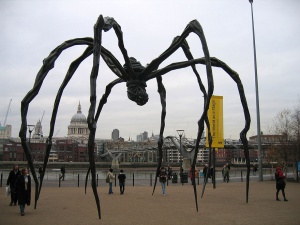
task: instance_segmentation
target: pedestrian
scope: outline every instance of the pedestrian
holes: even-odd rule
[[[230,164],[228,163],[226,163],[226,166],[230,172]]]
[[[191,182],[192,186],[194,184],[193,180],[192,167],[190,169],[189,175]],[[197,168],[195,166],[194,175],[194,179],[196,179],[199,175]]]
[[[31,197],[31,178],[29,174],[28,175],[28,170],[27,168],[23,168],[22,170],[22,174],[19,176],[18,176],[16,184],[16,190],[18,202],[18,204],[20,207],[21,216],[24,216],[25,206],[25,205],[29,206],[30,205]]]
[[[168,180],[171,180],[173,172],[172,168],[169,164],[168,167],[168,171],[167,172],[168,176]]]
[[[62,179],[64,182],[65,176],[65,171],[66,173],[65,166],[64,164],[61,168],[61,175],[59,179]]]
[[[166,185],[167,177],[167,173],[165,169],[166,168],[162,166],[159,173],[159,180],[161,184],[162,188],[162,194],[165,195],[166,195]]]
[[[256,175],[257,170],[257,166],[255,164],[253,167],[253,175]]]
[[[228,164],[224,165],[222,173],[223,173],[223,180],[225,183],[225,180],[228,184],[229,180],[229,169],[227,165]]]
[[[118,177],[120,189],[120,194],[124,194],[125,186],[126,175],[125,174],[123,170],[121,169],[119,174]]]
[[[225,174],[224,173],[226,165],[227,164],[223,165],[222,169],[222,173],[223,181],[225,181]]]
[[[181,165],[179,173],[180,177],[180,180],[183,186],[184,180],[183,175],[184,177],[184,170],[182,166]]]
[[[205,164],[205,165],[203,169],[203,173],[205,184],[207,181],[209,173],[208,168],[208,164]]]
[[[113,173],[113,169],[111,167],[108,173],[107,172],[107,176],[109,180],[108,184],[109,182],[109,194],[113,194],[112,185],[113,181],[115,177]]]
[[[276,200],[279,201],[280,201],[279,197],[278,196],[280,189],[284,198],[284,201],[289,201],[286,198],[285,194],[285,190],[286,184],[284,178],[285,180],[285,176],[284,176],[280,166],[278,166],[277,165],[275,174],[276,186]]]
[[[182,177],[184,171],[182,166],[181,165],[179,173],[180,177]]]
[[[10,206],[15,205],[16,205],[17,201],[17,197],[15,189],[17,178],[17,177],[22,174],[21,173],[19,170],[19,169],[18,165],[14,165],[13,171],[12,169],[10,172],[7,180],[7,186],[11,187],[10,188],[11,194],[11,199]]]

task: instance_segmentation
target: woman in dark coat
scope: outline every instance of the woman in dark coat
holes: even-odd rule
[[[30,205],[31,195],[31,178],[29,174],[28,175],[28,170],[27,168],[23,168],[21,172],[23,173],[17,178],[16,186],[16,190],[18,202],[18,204],[20,207],[20,211],[22,216],[24,216],[25,205]]]
[[[284,201],[289,201],[286,199],[285,192],[285,188],[286,184],[284,180],[285,178],[281,169],[278,165],[276,168],[275,176],[276,182],[276,200],[279,201],[280,201],[279,197],[278,196],[280,189],[282,192],[282,194],[284,198]]]

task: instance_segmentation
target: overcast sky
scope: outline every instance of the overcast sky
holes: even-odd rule
[[[252,119],[251,126],[248,136],[256,135],[257,129],[256,120],[255,81],[251,13],[251,6],[248,0],[199,0],[195,1],[185,0],[111,0],[107,1],[59,0],[46,1],[0,0],[0,79],[1,83],[0,94],[0,120],[3,125],[10,98],[12,101],[6,124],[12,124],[12,136],[17,138],[20,127],[20,102],[32,87],[37,73],[42,65],[43,59],[47,57],[52,50],[66,40],[84,37],[93,37],[93,27],[99,15],[113,17],[122,27],[125,45],[129,55],[134,57],[144,65],[150,62],[167,49],[175,36],[180,35],[188,23],[196,18],[203,27],[211,57],[218,57],[239,74],[243,83]],[[300,0],[254,0],[253,4],[256,42],[260,108],[261,128],[266,134],[276,114],[284,108],[293,108],[299,101],[300,85]],[[161,106],[155,78],[146,84],[150,102],[141,107],[127,98],[125,82],[115,86],[105,106],[98,122],[96,138],[111,138],[111,131],[116,128],[120,130],[120,136],[126,140],[130,137],[136,140],[136,135],[145,132],[159,134]],[[197,138],[197,122],[203,110],[203,98],[194,75],[190,68],[172,71],[162,77],[167,93],[167,110],[165,135],[177,135],[176,130],[183,129],[187,138]],[[46,78],[38,95],[31,103],[28,114],[28,124],[36,124],[45,111],[42,123],[44,136],[48,136],[49,126],[55,95],[70,63],[78,57],[86,48],[81,46],[71,48],[63,52]],[[60,105],[54,134],[61,137],[67,135],[67,128],[80,100],[83,114],[87,117],[89,105],[89,78],[92,66],[92,59],[90,56],[80,67],[66,88]],[[224,96],[224,138],[238,139],[244,124],[243,112],[236,85],[222,69],[213,68],[215,87],[214,95]],[[102,96],[105,86],[111,81],[117,78],[101,59],[97,87],[97,101]],[[124,61],[117,44],[115,33],[111,30],[103,35],[102,44],[113,53],[123,66]],[[195,58],[203,57],[202,45],[196,35],[191,34],[187,39]],[[178,50],[160,66],[165,66],[171,63],[186,60],[182,51]],[[198,68],[204,81],[206,76],[204,67],[199,65]]]

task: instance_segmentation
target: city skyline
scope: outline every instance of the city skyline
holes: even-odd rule
[[[203,27],[211,57],[217,57],[238,73],[243,83],[252,121],[247,137],[256,135],[256,116],[254,70],[251,15],[251,7],[248,0],[240,1],[233,0],[225,1],[183,1],[175,0],[138,2],[113,0],[108,2],[98,1],[74,1],[71,8],[69,1],[50,1],[46,3],[39,1],[30,1],[12,0],[0,2],[0,24],[2,28],[0,47],[0,78],[2,83],[0,98],[0,122],[3,124],[10,99],[12,100],[6,123],[12,125],[12,136],[17,138],[20,127],[20,108],[22,99],[32,87],[43,60],[56,47],[67,40],[84,37],[93,37],[93,27],[99,15],[114,17],[122,28],[125,46],[130,56],[134,57],[145,66],[167,49],[175,36],[180,35],[188,23],[196,18]],[[300,2],[291,0],[285,2],[267,0],[253,2],[257,54],[261,123],[261,131],[267,134],[274,118],[282,109],[288,108],[292,109],[299,101],[300,66],[298,62],[299,58],[300,45],[297,38],[300,33],[299,17]],[[156,81],[152,80],[146,83],[149,101],[143,108],[127,99],[126,83],[116,85],[103,109],[97,124],[96,138],[110,139],[113,128],[118,128],[125,140],[146,130],[150,133],[159,134],[160,127],[161,107]],[[177,136],[176,130],[183,129],[187,138],[196,138],[198,130],[197,123],[203,111],[203,97],[191,68],[174,71],[163,76],[163,80],[167,93],[167,110],[164,136],[170,135]],[[45,111],[42,123],[44,136],[48,136],[50,120],[55,96],[71,62],[80,56],[84,50],[82,46],[65,50],[55,63],[54,69],[50,71],[36,99],[30,104],[28,114],[28,124],[36,124]],[[80,100],[82,107],[82,112],[87,116],[89,108],[89,78],[92,66],[92,59],[90,58],[80,66],[64,92],[58,113],[54,134],[62,137],[67,136],[67,128]],[[215,95],[224,96],[224,138],[239,139],[239,134],[244,125],[243,113],[236,85],[222,70],[213,67],[215,86]],[[97,87],[97,102],[101,98],[106,85],[116,78],[101,58]],[[123,58],[118,47],[116,36],[111,30],[103,34],[103,46],[110,50],[123,65]],[[202,47],[198,38],[192,33],[187,39],[194,57],[203,57]],[[161,65],[163,67],[175,62],[187,60],[179,49]],[[204,66],[196,66],[206,86],[206,75]]]

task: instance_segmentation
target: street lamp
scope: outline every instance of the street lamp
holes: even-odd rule
[[[29,134],[29,140],[28,145],[30,150],[30,146],[31,134],[35,127],[34,125],[27,125]],[[24,160],[24,152],[23,154],[23,162]]]
[[[249,0],[251,6],[252,24],[253,40],[254,58],[255,79],[256,97],[256,106],[257,124],[257,135],[258,153],[258,157],[259,175],[259,181],[263,181],[262,161],[261,139],[260,119],[259,101],[258,86],[258,84],[257,67],[256,54],[255,35],[254,28],[253,5],[252,7],[253,1],[254,0]]]
[[[177,132],[180,138],[180,154],[182,154],[182,148],[181,139],[184,133],[184,130],[177,130]]]
[[[34,125],[27,125],[29,133],[29,143],[30,145],[31,134],[35,127]]]

